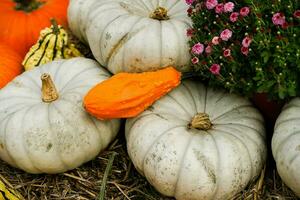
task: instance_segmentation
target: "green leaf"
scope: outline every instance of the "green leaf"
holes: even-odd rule
[[[264,63],[267,63],[270,57],[270,53],[267,51],[263,51],[261,54],[263,58]]]
[[[278,95],[280,99],[284,99],[285,97],[285,89],[281,86],[279,86],[278,91]]]
[[[292,86],[291,85],[288,89],[288,92],[289,96],[296,96],[296,88]]]

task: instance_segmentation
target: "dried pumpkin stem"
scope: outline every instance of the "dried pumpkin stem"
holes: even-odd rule
[[[41,75],[42,85],[42,100],[45,102],[49,103],[56,100],[59,96],[55,86],[52,80],[50,75],[46,73],[45,73]]]
[[[17,10],[21,10],[25,12],[29,12],[33,11],[37,9],[45,3],[46,2],[41,2],[37,0],[14,0],[14,1],[16,4],[15,9]]]
[[[188,126],[189,128],[193,128],[201,130],[209,130],[211,128],[212,124],[209,118],[208,114],[204,113],[199,113],[195,115],[192,119]]]
[[[53,33],[57,35],[60,33],[60,32],[57,22],[54,18],[51,18],[50,21],[53,27]]]
[[[162,7],[157,7],[159,8],[156,8],[152,14],[151,13],[150,18],[156,19],[159,20],[168,20],[169,18],[169,16],[167,14],[168,11],[166,11],[168,10]]]

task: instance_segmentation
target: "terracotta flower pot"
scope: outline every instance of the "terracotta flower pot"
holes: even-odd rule
[[[284,101],[277,101],[268,99],[268,95],[265,93],[257,93],[253,95],[252,100],[253,104],[260,110],[264,117],[265,118],[267,127],[273,129],[275,123],[278,116],[279,115],[284,104]]]

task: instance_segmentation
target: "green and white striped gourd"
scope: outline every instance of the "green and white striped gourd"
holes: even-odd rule
[[[54,60],[61,59],[66,59],[74,57],[79,57],[83,55],[75,47],[75,45],[70,43],[68,37],[68,33],[61,25],[57,25],[53,19],[52,21],[52,26],[44,29],[40,32],[40,36],[36,44],[31,47],[29,51],[26,55],[22,63],[26,71],[43,64],[45,64]]]

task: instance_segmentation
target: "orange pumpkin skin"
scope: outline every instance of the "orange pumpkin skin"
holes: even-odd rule
[[[16,51],[12,50],[9,46],[1,44],[0,45],[0,89],[3,87],[15,77],[21,73],[23,68],[21,64],[22,62],[22,58]]]
[[[69,0],[39,0],[40,2],[44,2],[44,4],[35,10],[30,12],[26,12],[21,10],[15,10],[16,4],[13,0],[0,0],[0,41],[6,43],[20,53],[21,56],[24,56],[32,45],[35,44],[39,36],[40,31],[46,27],[51,25],[50,19],[55,18],[59,24],[67,25],[67,9]]]
[[[169,67],[164,69],[153,72],[135,73],[119,73],[93,87],[85,97],[83,103],[86,110],[88,112],[99,119],[128,118],[136,116],[143,111],[161,97],[180,84],[182,74],[172,67]]]

